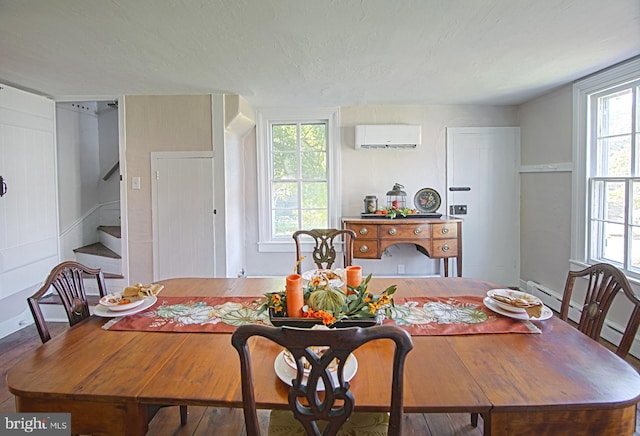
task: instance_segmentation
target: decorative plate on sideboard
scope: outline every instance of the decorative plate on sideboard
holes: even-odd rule
[[[431,188],[423,188],[416,193],[414,197],[414,205],[416,209],[420,212],[427,213],[432,213],[436,211],[441,205],[441,198],[437,191]]]

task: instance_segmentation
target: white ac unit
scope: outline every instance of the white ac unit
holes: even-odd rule
[[[421,125],[357,125],[355,128],[355,149],[377,149],[400,148],[414,148],[421,143]]]

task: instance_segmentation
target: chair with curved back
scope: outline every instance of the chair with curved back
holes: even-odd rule
[[[73,261],[65,261],[53,268],[37,292],[27,299],[33,317],[42,342],[45,343],[50,340],[51,336],[42,313],[39,302],[48,292],[52,286],[56,290],[67,315],[71,327],[90,316],[89,306],[83,279],[95,277],[101,298],[107,294],[103,273],[98,269],[94,269]]]
[[[37,292],[27,299],[28,304],[33,315],[37,330],[43,343],[47,342],[52,339],[40,306],[40,301],[49,291],[52,286],[56,290],[67,315],[71,327],[90,316],[89,304],[85,289],[84,279],[95,278],[100,297],[107,295],[107,290],[101,269],[88,267],[75,261],[64,261],[53,268]],[[183,426],[187,423],[187,406],[180,406],[180,421]],[[159,408],[168,406],[152,407],[153,411],[150,415],[151,419]]]
[[[622,358],[626,358],[640,325],[640,298],[634,292],[626,276],[617,268],[609,264],[599,263],[578,271],[570,271],[567,277],[559,317],[567,322],[574,285],[577,277],[588,277],[588,281],[585,298],[582,303],[582,309],[577,328],[592,339],[599,340],[605,319],[613,301],[618,294],[624,294],[626,303],[632,305],[633,309],[627,321],[624,332],[615,352]]]
[[[404,362],[413,345],[410,335],[399,327],[390,325],[365,328],[356,327],[341,329],[304,329],[289,327],[277,327],[252,324],[240,326],[232,335],[232,343],[238,352],[240,359],[243,404],[246,428],[249,436],[260,435],[253,386],[251,359],[247,340],[253,336],[262,336],[289,350],[297,365],[297,376],[292,382],[288,397],[290,412],[272,410],[269,426],[270,434],[296,434],[319,435],[324,426],[323,435],[354,434],[356,424],[350,425],[355,421],[359,427],[363,423],[372,424],[367,430],[369,435],[377,434],[400,435],[403,415],[403,384]],[[349,382],[344,380],[344,369],[351,353],[365,343],[380,339],[391,339],[395,345],[390,405],[390,413],[353,413],[356,401],[350,389]],[[337,358],[337,383],[332,380],[330,364]],[[320,380],[332,389],[325,389],[323,397],[319,397],[317,387]],[[329,348],[319,357],[310,346]],[[311,365],[306,382],[303,378],[305,361]],[[271,424],[278,420],[278,425]]]
[[[305,236],[313,238],[314,244],[312,255],[312,260],[318,269],[331,269],[337,257],[336,244],[336,238],[341,237],[343,241],[344,262],[343,267],[352,265],[354,242],[356,234],[353,230],[341,229],[313,229],[311,230],[299,230],[293,233],[293,238],[296,244],[296,254],[297,270],[298,274],[302,274],[302,241]]]

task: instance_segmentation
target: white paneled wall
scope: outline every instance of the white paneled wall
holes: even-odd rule
[[[54,104],[51,100],[0,84],[0,173],[7,183],[8,191],[0,200],[0,323],[7,329],[17,328],[18,321],[12,321],[26,309],[26,299],[12,297],[10,305],[1,301],[21,293],[26,295],[39,283],[58,260],[56,163],[54,133]]]

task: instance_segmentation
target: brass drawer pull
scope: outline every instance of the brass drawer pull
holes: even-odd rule
[[[368,233],[368,229],[363,227],[363,229],[362,227],[359,231],[359,233],[362,235],[367,235]]]
[[[413,229],[413,233],[416,235],[418,235],[422,233],[422,229],[420,227]]]
[[[391,228],[390,230],[389,228],[388,234],[391,235],[395,235],[397,232],[396,228]]]
[[[366,253],[369,249],[367,245],[362,245],[359,249],[360,252],[362,253]]]
[[[449,250],[449,246],[446,244],[442,246],[442,251],[445,252]]]
[[[441,231],[442,234],[447,234],[449,232],[449,228],[445,227],[443,227]]]

